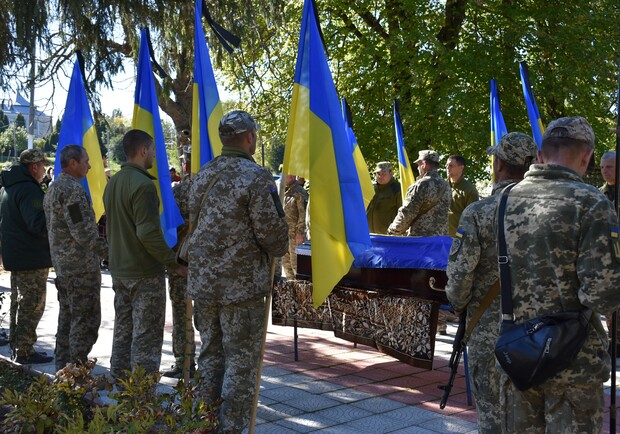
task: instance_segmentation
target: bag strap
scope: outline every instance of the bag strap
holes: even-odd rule
[[[498,261],[500,272],[501,296],[502,318],[503,322],[514,322],[514,316],[512,302],[512,293],[510,269],[505,236],[505,214],[507,201],[509,193],[516,183],[507,186],[501,193],[497,219],[498,223],[497,233],[498,237]]]
[[[500,283],[499,279],[497,279],[482,300],[479,306],[470,319],[469,319],[465,333],[463,337],[463,342],[467,343],[475,327],[483,314],[491,304],[500,292]]]
[[[196,214],[196,218],[190,222],[188,233],[192,233],[193,232],[197,224],[198,219],[203,205],[210,191],[226,168],[231,164],[234,159],[230,159],[222,168],[219,172],[216,173],[207,186],[202,198],[200,206],[198,209],[198,213]]]

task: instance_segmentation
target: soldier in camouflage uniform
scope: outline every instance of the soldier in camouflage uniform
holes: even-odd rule
[[[173,324],[172,333],[172,349],[175,360],[175,364],[169,370],[162,372],[163,376],[171,378],[182,378],[185,354],[187,315],[186,316],[187,278],[172,272],[168,274],[169,294],[171,303]],[[181,182],[173,187],[173,195],[178,206],[185,223],[177,229],[177,244],[173,250],[177,250],[185,237],[189,228],[189,197],[191,186],[191,155],[190,146],[186,146],[183,158],[183,168],[185,175]],[[192,338],[190,348],[190,378],[196,369],[194,361],[196,348],[192,326]]]
[[[447,270],[448,282],[446,294],[453,308],[457,311],[467,310],[468,322],[478,309],[482,301],[499,276],[497,261],[497,236],[493,225],[497,206],[497,196],[493,196],[508,185],[520,181],[532,161],[536,158],[537,146],[529,136],[518,132],[512,132],[502,137],[498,145],[487,149],[487,154],[494,155],[493,172],[496,182],[492,191],[493,195],[466,207],[460,218],[460,223],[451,249]],[[494,346],[499,332],[500,305],[498,296],[486,310],[473,330],[468,343],[469,369],[476,406],[479,432],[483,434],[495,434],[501,432],[501,418],[499,400],[499,374],[495,365]]]
[[[298,184],[294,175],[285,175],[286,187],[283,206],[285,214],[285,218],[289,228],[289,249],[282,259],[284,269],[285,277],[289,280],[295,279],[297,266],[297,255],[295,252],[296,247],[304,241],[306,207],[307,205],[306,194],[302,186]]]
[[[403,206],[399,209],[396,217],[387,230],[389,235],[424,236],[448,235],[448,214],[451,197],[451,189],[448,183],[437,172],[440,159],[437,152],[429,150],[419,151],[419,156],[416,162],[420,176],[413,185],[408,188]]]
[[[376,164],[375,172],[376,178],[373,184],[375,194],[368,206],[366,213],[370,233],[382,234],[386,234],[389,226],[396,216],[398,211],[402,204],[401,184],[393,177],[391,164],[388,162],[380,162]]]
[[[506,242],[512,285],[512,299],[515,321],[519,323],[545,314],[581,310],[587,307],[593,310],[586,339],[573,364],[541,385],[520,392],[501,370],[500,401],[504,432],[513,433],[549,432],[558,433],[596,433],[602,430],[604,397],[603,384],[609,377],[611,356],[607,353],[608,341],[599,313],[607,313],[620,306],[620,242],[618,236],[618,222],[611,202],[595,187],[585,184],[582,179],[594,150],[594,132],[583,117],[559,118],[549,124],[543,136],[542,148],[537,152],[540,163],[532,165],[522,181],[509,194],[505,219]]]
[[[166,293],[164,267],[182,276],[187,274],[187,267],[176,264],[176,254],[167,245],[162,232],[159,214],[159,201],[153,177],[146,171],[152,167],[155,156],[155,146],[152,138],[143,131],[134,129],[127,132],[123,138],[123,147],[128,160],[110,180],[104,192],[104,201],[107,217],[106,229],[109,246],[109,265],[115,293],[115,320],[110,372],[113,378],[121,378],[126,370],[133,370],[138,364],[149,373],[158,371],[160,363],[165,317]]]
[[[212,404],[221,397],[223,401],[220,407],[218,433],[239,433],[247,426],[252,406],[265,322],[265,296],[270,292],[270,259],[284,254],[288,249],[288,230],[271,173],[255,163],[252,157],[256,148],[257,127],[250,115],[242,111],[232,111],[223,117],[219,125],[219,132],[223,145],[222,154],[205,165],[193,179],[190,197],[190,222],[198,221],[190,243],[190,257],[188,287],[189,295],[194,299],[196,328],[200,331],[202,343],[198,364],[203,383],[202,395],[207,404]]]
[[[47,278],[51,261],[43,203],[44,192],[39,184],[45,174],[46,158],[40,150],[28,149],[21,153],[19,162],[2,171],[0,175],[0,183],[4,187],[0,196],[0,222],[4,268],[11,272],[10,342],[15,360],[20,364],[48,363],[54,358],[33,350],[33,346],[37,339],[36,328],[43,314],[45,306]]]
[[[49,187],[45,195],[43,203],[46,217],[52,262],[56,272],[56,286],[58,291],[59,309],[58,327],[56,337],[55,361],[57,370],[64,368],[67,363],[86,363],[89,353],[97,339],[101,318],[100,293],[101,284],[100,259],[107,259],[107,242],[99,236],[98,229],[90,199],[80,182],[86,175],[90,168],[88,154],[82,146],[68,145],[61,150],[60,157],[62,172]]]

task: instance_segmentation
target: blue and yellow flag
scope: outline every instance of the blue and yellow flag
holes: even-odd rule
[[[347,136],[349,140],[356,169],[361,187],[364,200],[365,208],[367,208],[375,194],[373,183],[366,163],[358,143],[352,127],[353,126],[350,108],[345,98],[341,98],[341,108],[347,132]]]
[[[222,144],[218,132],[218,126],[223,114],[222,108],[208,49],[202,25],[202,0],[196,0],[195,14],[194,51],[194,65],[192,119],[192,148],[191,173],[195,174],[206,163],[221,154]]]
[[[283,173],[293,174],[310,179],[310,228],[312,248],[313,300],[316,308],[322,303],[342,277],[348,272],[355,257],[370,247],[370,238],[362,193],[335,87],[327,61],[312,0],[305,0],[303,12],[290,118],[286,143]]]
[[[536,102],[532,88],[530,84],[529,75],[527,65],[524,61],[519,62],[521,81],[525,100],[533,137],[539,149],[541,148],[542,142],[542,138],[545,128],[542,122],[541,117]]]
[[[60,152],[66,145],[73,144],[84,147],[88,154],[91,167],[87,174],[86,178],[81,181],[91,199],[96,221],[104,214],[103,194],[107,181],[100,146],[86,93],[82,74],[78,60],[76,60],[72,73],[59,139],[58,147],[56,153],[55,172],[56,176],[61,173]]]
[[[404,203],[408,188],[415,183],[415,178],[405,146],[403,128],[398,105],[398,103],[395,99],[394,104],[394,116],[396,140],[400,176],[401,180],[401,189],[402,199]]]
[[[160,203],[159,211],[162,230],[167,244],[172,248],[177,242],[177,227],[183,224],[183,220],[172,193],[170,173],[163,132],[150,57],[149,56],[149,43],[146,29],[142,29],[137,72],[132,128],[144,131],[150,135],[154,140],[156,155],[152,168],[147,171],[158,179],[154,180]]]
[[[491,132],[491,146],[496,146],[503,135],[507,134],[507,130],[503,115],[501,111],[500,102],[495,79],[490,79],[490,110]]]

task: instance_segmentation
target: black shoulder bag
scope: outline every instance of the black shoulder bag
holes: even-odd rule
[[[589,308],[579,311],[568,311],[546,315],[528,320],[522,323],[516,323],[513,312],[511,278],[504,229],[504,222],[507,198],[514,184],[502,191],[498,214],[498,259],[500,270],[502,317],[502,323],[499,336],[495,347],[495,356],[505,372],[519,390],[523,391],[540,384],[571,365],[581,348],[587,336],[589,322],[592,312]]]

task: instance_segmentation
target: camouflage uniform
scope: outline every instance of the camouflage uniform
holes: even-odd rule
[[[435,170],[427,172],[408,188],[403,206],[399,209],[396,217],[387,230],[389,235],[425,236],[446,235],[448,231],[448,214],[451,197],[451,190],[449,184]]]
[[[287,186],[284,196],[284,202],[283,206],[285,214],[285,218],[289,228],[288,236],[289,240],[289,249],[282,259],[285,275],[287,279],[295,279],[297,266],[297,257],[295,250],[298,244],[295,239],[298,234],[304,236],[305,232],[305,218],[307,201],[305,197],[305,192],[301,186],[295,181],[291,186]]]
[[[270,257],[283,255],[288,250],[288,228],[284,219],[279,216],[272,193],[276,188],[271,174],[256,164],[250,156],[240,148],[224,146],[221,155],[205,165],[193,179],[190,197],[190,217],[193,222],[198,215],[196,228],[191,239],[188,284],[189,295],[194,299],[196,328],[200,331],[202,344],[198,362],[203,384],[202,395],[208,405],[222,396],[223,402],[219,411],[219,432],[240,433],[248,423],[252,406],[265,319],[265,296],[270,292]],[[225,115],[220,122],[220,135],[229,128],[231,135],[249,131],[255,125],[247,113],[235,111]],[[205,198],[205,191],[210,180],[220,172],[219,177]]]
[[[448,283],[446,287],[446,294],[455,311],[467,310],[468,323],[499,276],[497,261],[497,238],[494,222],[497,206],[497,196],[493,196],[507,186],[520,180],[501,180],[493,186],[492,196],[473,203],[465,208],[460,218],[460,223],[451,250],[447,269]],[[479,432],[485,434],[493,434],[501,432],[501,417],[499,403],[499,374],[495,365],[494,348],[499,329],[500,309],[499,295],[484,312],[473,330],[468,343],[469,366],[473,392],[475,397]],[[487,148],[487,154],[495,155],[502,160],[516,166],[526,167],[536,156],[537,146],[531,138],[523,133],[514,132],[504,136],[497,147]]]
[[[171,303],[173,323],[172,334],[172,348],[176,367],[183,367],[185,358],[186,328],[186,307],[187,285],[187,278],[179,275],[171,270],[168,273],[169,295]],[[178,228],[178,238],[177,247],[181,244],[188,228],[189,214],[189,197],[191,186],[191,178],[185,177],[182,181],[173,188],[173,195],[186,224]],[[192,363],[195,357],[196,345],[192,334],[191,350],[191,354]]]
[[[44,313],[46,298],[46,288],[49,269],[47,268],[23,271],[11,271],[11,287],[10,328],[9,340],[15,356],[22,356],[26,357],[32,353],[34,344],[37,340],[36,328]]]
[[[609,185],[606,181],[603,186],[599,188],[600,191],[613,203],[614,203],[616,192],[616,185]],[[612,331],[612,313],[611,313],[607,315],[605,317],[608,331]],[[617,322],[617,336],[620,337],[620,310],[618,310],[618,316],[619,320]],[[610,338],[611,340],[611,333]],[[617,347],[620,348],[620,346]]]
[[[452,194],[448,217],[448,235],[452,237],[456,236],[456,231],[459,224],[459,220],[464,209],[470,204],[479,200],[479,195],[474,185],[462,176],[459,181],[455,183],[449,182],[452,190]]]
[[[400,183],[396,179],[392,178],[389,183],[382,185],[377,183],[373,183],[375,194],[368,206],[366,213],[370,232],[380,234],[386,234],[389,226],[396,216],[398,211],[402,204],[402,196]]]
[[[586,340],[572,365],[554,376],[541,385],[522,392],[517,390],[503,373],[500,385],[500,400],[505,418],[503,428],[508,432],[566,432],[601,432],[603,416],[603,382],[609,378],[611,356],[607,353],[608,341],[598,312],[608,313],[620,304],[620,242],[618,238],[618,222],[612,205],[598,189],[585,183],[577,173],[566,167],[554,164],[536,164],[531,166],[523,181],[512,189],[507,203],[505,229],[512,284],[512,296],[515,320],[521,322],[545,314],[571,310],[579,310],[586,306],[594,310]],[[594,134],[584,118],[561,118],[549,124],[543,138],[543,151],[548,137],[581,141],[594,148]]]
[[[110,371],[112,377],[117,378],[124,375],[123,371],[140,366],[150,373],[158,371],[161,358],[165,318],[166,293],[164,266],[170,270],[177,268],[175,253],[167,246],[161,228],[159,213],[159,201],[152,176],[142,167],[133,163],[125,163],[119,172],[110,179],[104,193],[104,202],[107,215],[106,229],[109,246],[109,264],[115,295],[115,319]]]
[[[90,200],[79,180],[64,172],[50,185],[43,201],[46,218],[52,261],[57,275],[56,284],[58,290],[59,310],[58,328],[56,338],[56,369],[62,369],[68,363],[85,362],[92,347],[96,342],[101,319],[100,296],[101,277],[100,272],[100,259],[107,259],[107,242],[99,237],[98,230]]]

